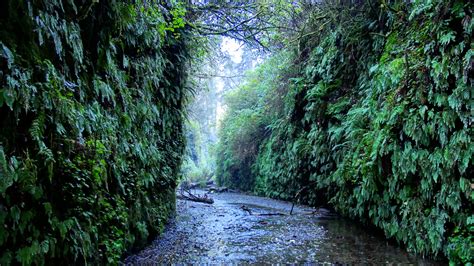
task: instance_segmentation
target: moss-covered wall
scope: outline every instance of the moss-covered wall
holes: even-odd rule
[[[473,106],[473,52],[472,35],[474,23],[472,17],[473,4],[468,1],[393,1],[340,1],[347,3],[337,6],[334,1],[324,1],[322,18],[306,26],[311,32],[298,39],[298,50],[291,42],[286,49],[294,54],[290,63],[267,61],[261,69],[281,69],[276,82],[266,75],[262,75],[241,89],[241,95],[249,88],[264,95],[257,103],[231,107],[229,113],[247,115],[239,120],[229,117],[223,122],[223,129],[239,128],[232,133],[222,132],[218,165],[218,181],[236,187],[241,180],[254,185],[249,189],[263,195],[291,200],[301,189],[300,200],[314,205],[329,204],[344,215],[379,228],[390,238],[395,239],[410,251],[431,256],[446,256],[455,263],[474,262],[474,227]],[[250,169],[245,174],[232,169]],[[260,131],[253,129],[254,124],[266,130]],[[285,92],[281,91],[281,83],[285,84]]]
[[[184,148],[183,127],[183,111],[188,91],[184,88],[185,77],[183,69],[188,57],[186,44],[187,34],[182,24],[185,10],[180,6],[161,1],[154,2],[94,1],[5,0],[0,2],[0,225],[0,264],[53,264],[116,263],[127,250],[145,243],[160,231],[174,207],[174,190]]]

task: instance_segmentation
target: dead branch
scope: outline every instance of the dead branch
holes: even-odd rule
[[[293,211],[296,201],[302,192],[307,189],[311,186],[315,184],[316,183],[315,181],[305,186],[298,191],[293,198],[292,202],[292,206],[290,211],[290,215],[292,215]]]
[[[209,204],[213,204],[214,202],[215,201],[211,198],[206,195],[208,194],[200,195],[196,195],[192,194],[189,190],[182,189],[184,190],[181,190],[179,195],[177,195],[178,200],[179,199],[192,201],[196,202],[200,202]]]
[[[211,193],[218,193],[227,192],[230,190],[226,187],[217,187],[211,186],[209,187],[208,188],[208,192]]]
[[[253,214],[256,216],[283,216],[288,215],[283,213],[278,212],[276,213],[267,213]]]
[[[260,216],[285,216],[286,214],[278,212],[274,213],[253,213],[251,209],[244,205],[243,204],[240,208],[245,211],[249,213],[249,215]]]

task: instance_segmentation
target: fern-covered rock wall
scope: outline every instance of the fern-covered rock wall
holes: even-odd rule
[[[221,133],[223,137],[220,147],[219,176],[221,183],[233,185],[241,179],[254,186],[249,189],[268,196],[290,199],[302,189],[301,200],[314,205],[329,203],[341,214],[380,228],[388,238],[393,238],[413,252],[430,255],[444,255],[454,262],[473,262],[474,229],[473,106],[473,54],[472,35],[474,23],[472,16],[473,4],[465,1],[373,1],[361,4],[327,7],[324,18],[307,27],[317,30],[299,39],[299,49],[287,49],[294,52],[292,64],[283,65],[267,63],[263,68],[281,69],[277,82],[269,82],[265,75],[251,82],[253,89],[273,96],[261,98],[265,102],[248,107],[230,107],[230,113],[247,112],[247,117],[258,118],[252,125],[263,123],[261,134],[242,142],[242,137]],[[233,128],[233,118],[229,117],[223,123],[223,129]],[[244,151],[255,150],[256,139],[260,143],[257,151],[243,158]],[[243,122],[238,122],[246,128],[238,131],[258,133]],[[250,169],[250,173],[232,172],[232,169]],[[263,120],[276,114],[269,124]],[[286,83],[286,91],[282,94],[281,83]]]
[[[0,225],[0,264],[53,264],[116,263],[127,250],[142,245],[162,229],[167,218],[174,208],[174,190],[184,147],[182,127],[184,106],[188,92],[185,88],[184,66],[188,58],[186,41],[187,37],[182,18],[185,11],[181,6],[161,1],[152,2],[128,1],[55,1],[6,0],[0,2]]]

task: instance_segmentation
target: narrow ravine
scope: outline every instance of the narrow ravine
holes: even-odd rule
[[[307,264],[427,264],[474,265],[474,115],[473,108],[474,58],[474,1],[340,0],[255,0],[233,1],[201,0],[121,1],[85,0],[1,0],[0,5],[0,225],[0,266],[60,265]],[[275,200],[295,200],[308,206],[326,206],[330,209],[297,206],[293,214],[292,203]],[[198,187],[215,193],[207,197],[195,197]]]
[[[383,239],[325,209],[319,209],[313,215],[314,209],[303,206],[296,206],[292,216],[263,216],[258,214],[279,213],[289,213],[291,203],[237,193],[224,193],[213,195],[215,201],[212,205],[187,201],[177,200],[177,216],[167,227],[162,235],[148,247],[137,254],[127,258],[123,263],[130,265],[137,265],[161,263],[171,264],[192,263],[231,264],[250,263],[328,263],[357,264],[435,264],[437,263],[407,253],[400,248],[392,245]],[[242,209],[242,205],[252,211],[252,215]]]

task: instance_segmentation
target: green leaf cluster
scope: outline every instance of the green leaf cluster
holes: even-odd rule
[[[185,14],[184,8],[176,3],[140,1],[129,2],[115,1],[7,1],[0,2],[0,224],[0,264],[116,264],[124,253],[145,244],[162,230],[169,215],[174,211],[175,187],[184,150],[185,139],[183,132],[185,105],[190,92],[185,86],[186,78],[185,67],[189,58],[188,45],[188,33],[179,19]],[[173,25],[173,35],[162,29],[162,25]]]
[[[245,190],[252,190],[255,185],[255,171],[254,167],[261,144],[270,131],[267,127],[271,122],[271,118],[276,116],[275,110],[284,107],[276,102],[273,106],[269,104],[274,95],[272,88],[278,85],[281,68],[287,64],[290,56],[289,53],[282,53],[270,59],[269,63],[261,65],[252,73],[247,77],[246,83],[236,90],[228,92],[225,96],[225,100],[227,111],[225,116],[221,122],[221,126],[219,130],[219,143],[217,149],[216,175],[217,183],[223,186],[227,186]]]
[[[266,196],[290,199],[302,188],[306,188],[299,200],[314,205],[330,204],[341,214],[380,228],[386,235],[404,245],[409,251],[431,256],[444,255],[454,263],[472,263],[474,259],[472,213],[474,208],[473,127],[473,56],[472,34],[474,22],[471,18],[473,5],[465,1],[381,1],[381,3],[341,4],[338,13],[328,13],[327,19],[308,27],[321,29],[320,34],[314,34],[298,40],[298,47],[288,46],[286,50],[298,50],[288,65],[280,69],[279,80],[264,90],[275,96],[282,89],[277,83],[286,83],[283,98],[271,97],[258,106],[273,106],[276,100],[285,106],[281,109],[269,108],[275,111],[269,122],[263,117],[254,122],[252,116],[234,117],[243,121],[224,121],[224,131],[233,136],[224,138],[220,178],[226,181],[246,177],[250,190]],[[250,166],[236,159],[229,160],[226,154],[236,155],[251,148],[256,139],[259,144]],[[249,135],[240,129],[247,124],[269,129]],[[250,175],[244,175],[231,169],[253,169]],[[233,113],[247,112],[245,106],[232,109]],[[267,62],[264,67],[277,67],[273,62]],[[243,144],[240,139],[249,140]]]

